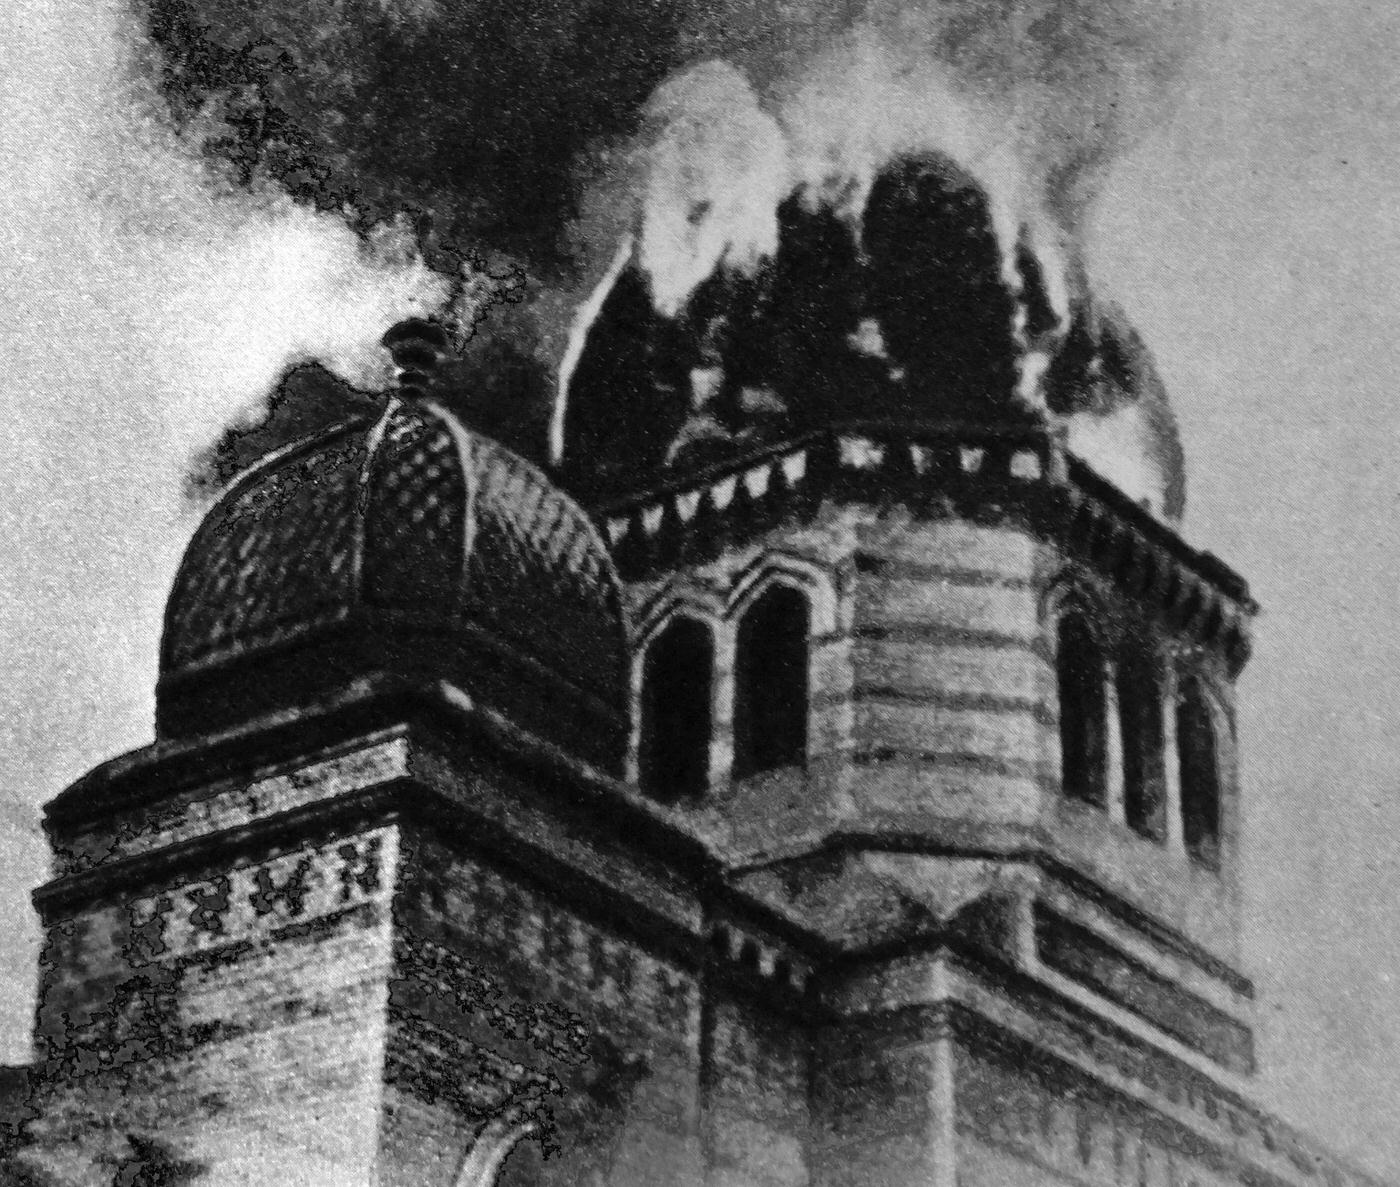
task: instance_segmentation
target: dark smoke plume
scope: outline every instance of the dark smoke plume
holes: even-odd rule
[[[881,199],[881,177],[901,161],[946,158],[985,204],[997,269],[1014,295],[1033,268],[1038,306],[1014,314],[1022,347],[1069,325],[1071,301],[1082,298],[1082,222],[1105,168],[1161,115],[1202,31],[1200,0],[579,0],[439,2],[435,0],[139,0],[167,101],[237,186],[269,181],[364,228],[406,217],[430,266],[455,277],[465,262],[519,279],[512,308],[498,307],[468,353],[468,373],[499,432],[544,450],[540,435],[552,427],[555,458],[564,451],[563,400],[590,323],[627,269],[641,275],[647,301],[665,320],[687,317],[712,277],[758,276],[772,265],[790,204],[831,214],[859,232],[869,204]],[[1038,364],[1024,367],[1020,397],[1033,401]],[[892,333],[939,332],[929,320]]]

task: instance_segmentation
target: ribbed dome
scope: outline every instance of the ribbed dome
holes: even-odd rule
[[[535,466],[472,431],[436,403],[394,404],[380,421],[350,423],[270,457],[236,481],[202,522],[186,554],[167,605],[158,697],[158,728],[165,737],[218,729],[270,710],[312,704],[366,678],[391,677],[413,684],[451,683],[523,726],[608,768],[618,766],[625,742],[627,662],[620,588],[608,552],[585,513]]]

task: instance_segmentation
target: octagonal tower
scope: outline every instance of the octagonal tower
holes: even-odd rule
[[[879,1095],[881,1043],[903,1070],[894,1078],[905,1104],[936,1101],[947,1027],[995,1024],[1035,1043],[1058,1012],[1169,1050],[1191,1074],[1218,1072],[1228,1083],[1253,1071],[1250,982],[1240,973],[1240,886],[1233,683],[1247,657],[1251,603],[1242,581],[1072,458],[1051,426],[834,426],[606,509],[607,533],[627,582],[634,631],[632,777],[684,828],[718,854],[743,910],[716,912],[721,958],[756,971],[813,967],[806,1000],[834,1015],[813,1052],[821,1182],[923,1182],[940,1167],[931,1114],[893,1141],[901,1102]],[[678,735],[653,689],[707,708],[708,732]],[[978,1115],[960,1114],[974,1147],[979,1125],[1003,1137],[998,1088]],[[784,660],[771,641],[785,632],[806,642],[801,661]],[[925,1049],[903,1028],[922,1015],[933,1026]],[[672,752],[657,762],[651,731],[669,731]],[[872,1112],[858,1125],[849,1110],[868,1090]],[[1012,1182],[1005,1167],[961,1182]],[[762,740],[788,734],[787,752]],[[801,704],[801,728],[782,711]]]

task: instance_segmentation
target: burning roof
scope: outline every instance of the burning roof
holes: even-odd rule
[[[1180,518],[1185,496],[1181,451],[1164,392],[1145,346],[1116,307],[1096,305],[1082,289],[1061,314],[1028,231],[1018,235],[1013,253],[1003,252],[985,191],[950,158],[932,153],[898,159],[874,179],[857,223],[836,209],[791,195],[777,207],[775,243],[757,263],[745,267],[717,253],[707,274],[674,306],[659,299],[640,247],[622,255],[585,311],[571,365],[561,373],[553,427],[552,454],[571,482],[597,495],[621,494],[667,470],[692,469],[764,441],[836,422],[901,422],[913,427],[952,422],[1023,424],[1038,420],[1066,424],[1071,446],[1136,499],[1169,518]]]
[[[823,415],[1039,415],[1067,403],[1083,449],[1145,449],[1170,427],[1160,414],[1139,412],[1134,430],[1104,403],[1112,390],[1129,403],[1148,388],[1085,372],[1089,399],[1054,394],[1074,367],[1053,365],[1080,323],[1105,360],[1121,336],[1095,307],[1082,277],[1084,216],[1107,163],[1161,114],[1201,29],[1201,0],[852,0],[536,0],[523,4],[306,4],[289,0],[148,0],[172,105],[215,129],[210,152],[234,156],[241,184],[276,182],[367,225],[412,211],[426,258],[445,272],[472,256],[517,266],[519,304],[495,310],[479,371],[509,355],[516,392],[493,398],[512,433],[549,435],[537,448],[562,466],[622,481],[611,455],[663,466],[723,446],[729,436]],[[1134,491],[1170,513],[1169,480]]]

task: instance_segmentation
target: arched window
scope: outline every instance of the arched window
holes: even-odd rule
[[[800,591],[786,585],[774,585],[761,595],[742,617],[737,634],[734,728],[735,743],[734,774],[739,778],[761,771],[806,763],[809,705],[809,642],[810,614],[807,599]]]
[[[1081,608],[1069,607],[1058,619],[1056,658],[1059,705],[1062,787],[1065,795],[1100,806],[1107,803],[1107,754],[1108,706],[1104,655]]]
[[[669,623],[648,647],[642,670],[639,772],[642,787],[659,799],[669,800],[703,791],[708,784],[710,742],[712,730],[711,694],[714,665],[714,646],[711,631],[699,621],[681,616]]]
[[[1181,682],[1176,709],[1177,744],[1184,843],[1189,854],[1205,864],[1216,866],[1219,862],[1221,797],[1218,745],[1210,706],[1200,681],[1188,676]]]
[[[1162,681],[1160,667],[1155,653],[1140,641],[1130,641],[1119,654],[1117,687],[1122,745],[1124,811],[1127,824],[1141,835],[1157,840],[1165,839],[1164,745]]]

